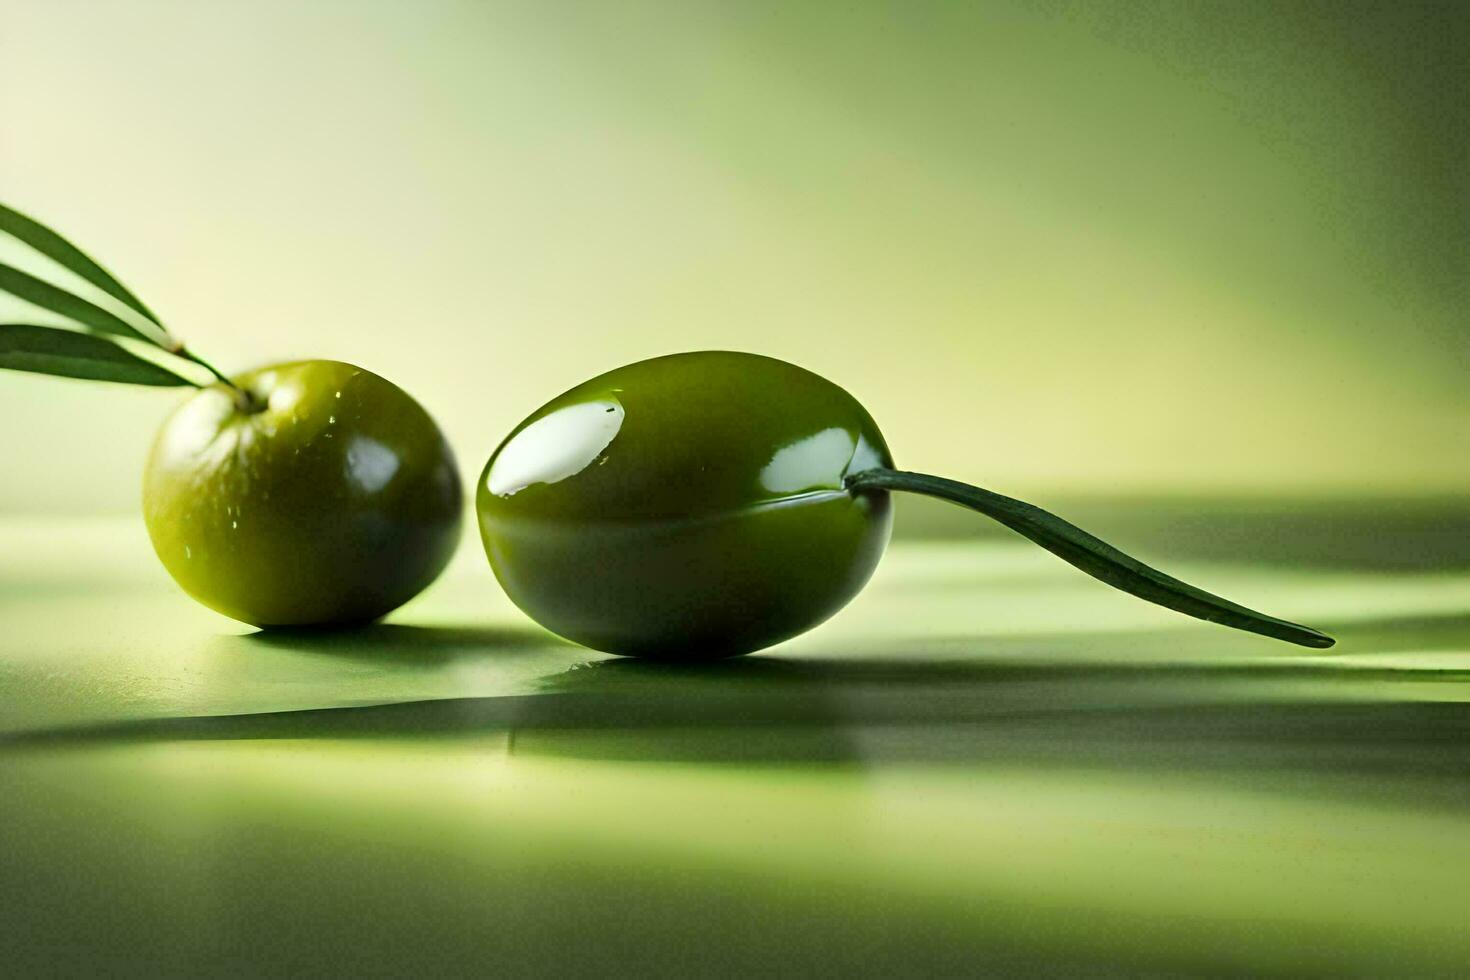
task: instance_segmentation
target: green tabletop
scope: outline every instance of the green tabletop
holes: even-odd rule
[[[1228,532],[1138,510],[1087,525],[1209,590],[1334,633],[1340,646],[1320,654],[1192,621],[1117,594],[1015,538],[896,541],[867,592],[828,625],[758,656],[689,668],[610,659],[552,638],[511,607],[471,539],[441,581],[382,625],[345,633],[255,633],[191,603],[155,562],[139,519],[0,519],[0,963],[20,973],[551,975],[1112,973],[1451,974],[1470,965],[1470,557],[1463,514],[1426,510],[1392,526],[1279,517],[1260,523],[1254,562],[1226,561]],[[1163,522],[1178,534],[1132,535]]]

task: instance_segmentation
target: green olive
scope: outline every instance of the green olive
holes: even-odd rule
[[[882,554],[892,523],[887,494],[850,495],[842,481],[855,468],[892,464],[887,447],[873,419],[847,392],[815,374],[779,360],[742,353],[702,352],[655,358],[605,373],[555,398],[520,424],[490,458],[478,487],[478,512],[483,541],[494,572],[511,599],[531,617],[561,636],[607,652],[650,657],[709,658],[743,654],[796,635],[831,616],[863,588]]]
[[[851,599],[869,579],[889,538],[891,489],[931,495],[983,513],[1113,587],[1188,615],[1310,647],[1327,648],[1334,641],[1316,630],[1256,612],[1161,573],[1035,506],[956,481],[893,469],[890,453],[872,417],[844,390],[809,371],[772,358],[743,353],[699,352],[654,358],[605,373],[560,395],[524,420],[490,457],[478,485],[477,508],[483,543],[499,583],[520,608],[551,631],[596,649],[631,656],[696,659],[741,655],[789,638],[827,619]]]
[[[401,605],[432,582],[448,562],[458,539],[462,515],[460,482],[451,450],[429,413],[399,387],[367,371],[341,362],[313,360],[262,368],[200,390],[171,414],[153,444],[144,482],[145,519],[154,548],[170,574],[195,599],[226,616],[261,627],[340,625],[372,621]]]

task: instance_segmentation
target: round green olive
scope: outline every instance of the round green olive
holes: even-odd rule
[[[1328,648],[1334,640],[1316,630],[1257,612],[1155,570],[1058,517],[1027,503],[957,481],[894,469],[888,448],[870,415],[847,392],[809,371],[775,359],[743,353],[699,352],[650,359],[603,374],[557,397],[522,422],[490,457],[478,485],[477,507],[482,539],[495,574],[514,603],[544,626],[571,640],[611,653],[658,658],[701,659],[744,654],[794,636],[831,616],[859,591],[873,572],[890,534],[890,490],[926,494],[983,513],[1114,588],[1187,615],[1309,647]]]
[[[864,586],[881,556],[890,532],[891,514],[887,493],[851,495],[843,481],[852,471],[891,464],[890,453],[873,419],[847,392],[816,374],[777,359],[743,353],[697,352],[656,358],[611,371],[563,393],[524,420],[491,456],[478,486],[477,507],[483,542],[497,578],[516,605],[552,632],[601,651],[646,657],[713,658],[747,653],[801,633],[834,614]]]
[[[260,627],[344,625],[375,620],[406,602],[434,580],[447,563],[459,538],[462,513],[461,485],[451,450],[430,415],[404,391],[375,374],[342,362],[312,360],[267,367],[234,377],[235,390],[221,383],[201,389],[171,415],[154,441],[143,482],[145,519],[154,548],[170,574],[195,599],[226,616]]]

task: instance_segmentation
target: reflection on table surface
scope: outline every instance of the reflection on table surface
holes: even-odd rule
[[[1470,545],[1421,547],[1436,528],[1464,528],[1464,510],[1424,508],[1377,536],[1369,524],[1276,513],[1257,527],[1271,541],[1262,560],[1228,563],[1204,544],[1166,566],[1212,590],[1334,633],[1338,649],[1318,654],[1191,621],[1116,594],[1029,547],[1004,538],[897,542],[867,593],[829,625],[761,656],[689,667],[602,658],[543,633],[508,606],[470,540],[443,582],[384,624],[344,633],[254,633],[196,607],[172,589],[133,521],[4,521],[0,533],[0,957],[26,971],[211,973],[240,968],[358,973],[621,973],[1326,972],[1371,975],[1446,972],[1470,960],[1470,884]],[[1120,511],[1116,526],[1173,555],[1158,527],[1179,517]]]

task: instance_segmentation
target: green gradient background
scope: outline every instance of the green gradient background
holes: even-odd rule
[[[62,229],[106,261],[194,345],[231,369],[314,354],[348,359],[394,378],[431,408],[472,473],[513,423],[552,394],[618,363],[681,349],[738,348],[784,357],[831,377],[859,396],[881,423],[901,463],[1020,493],[1460,494],[1470,482],[1470,169],[1465,7],[1459,4],[1352,3],[922,4],[89,3],[0,0],[0,196]],[[39,422],[0,426],[0,510],[132,511],[146,442],[177,395],[8,376],[0,384],[2,416]]]
[[[1469,7],[1394,3],[876,4],[109,3],[0,0],[0,198],[51,222],[101,257],[201,350],[233,369],[313,354],[351,360],[399,381],[439,418],[471,477],[506,431],[550,396],[616,364],[673,350],[728,346],[792,359],[845,385],[873,411],[901,463],[1031,497],[1186,580],[1338,637],[1326,655],[1192,620],[1120,595],[968,512],[900,502],[897,539],[868,588],[831,622],[775,648],[699,671],[608,658],[555,639],[513,608],[470,539],[439,582],[382,624],[351,632],[257,633],[188,601],[153,557],[136,507],[145,446],[179,393],[0,375],[0,964],[31,974],[709,975],[1451,976],[1470,964],[1470,385]]]

